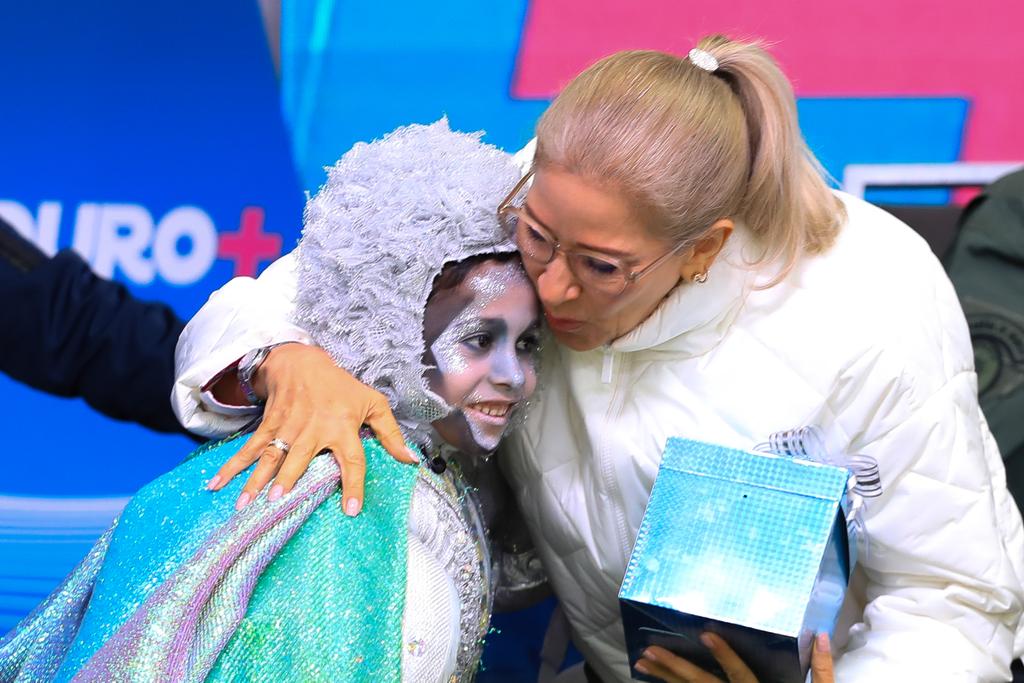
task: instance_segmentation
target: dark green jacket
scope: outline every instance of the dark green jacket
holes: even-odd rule
[[[1008,486],[1020,506],[1024,507],[1024,169],[1001,178],[970,203],[962,215],[960,232],[953,247],[946,258],[948,272],[958,291],[969,325],[974,348],[981,406],[998,443],[1006,465]]]

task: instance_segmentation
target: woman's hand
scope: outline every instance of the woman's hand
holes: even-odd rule
[[[259,463],[249,477],[235,506],[244,507],[274,478],[269,498],[276,499],[291,490],[314,456],[324,450],[330,450],[340,466],[345,514],[355,516],[362,506],[366,459],[358,433],[363,423],[372,428],[383,446],[397,460],[416,464],[419,459],[407,446],[386,399],[381,393],[362,384],[346,371],[336,366],[328,354],[318,347],[292,343],[273,348],[254,377],[253,388],[266,401],[262,423],[243,448],[222,467],[209,483],[210,490],[218,490],[255,461]],[[272,443],[275,439],[290,446],[286,454]]]
[[[652,646],[646,649],[642,658],[635,665],[636,669],[642,673],[658,677],[669,683],[724,683],[717,677],[712,675],[661,647]],[[728,683],[758,683],[756,677],[725,641],[715,634],[703,633],[700,640],[710,651],[728,677]],[[811,659],[812,683],[834,683],[833,663],[828,635],[823,633],[816,637],[813,647]]]

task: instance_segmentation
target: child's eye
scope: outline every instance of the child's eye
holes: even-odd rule
[[[487,350],[493,345],[493,337],[488,333],[481,333],[466,338],[461,342],[473,348],[479,350]]]

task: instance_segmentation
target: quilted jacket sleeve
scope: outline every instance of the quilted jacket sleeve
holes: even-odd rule
[[[894,333],[882,351],[864,355],[848,373],[850,396],[837,421],[851,438],[851,451],[871,455],[878,460],[885,489],[882,497],[870,500],[865,519],[868,544],[860,548],[860,568],[866,580],[864,620],[851,629],[847,651],[837,662],[838,681],[894,681],[965,682],[1010,680],[1009,661],[1020,656],[1023,644],[1018,634],[1024,595],[1024,541],[1019,511],[1005,487],[1005,473],[998,449],[978,406],[976,380],[966,325],[949,283],[943,279],[929,295],[938,306],[920,307],[928,313],[891,322]]]
[[[173,408],[183,426],[190,431],[208,437],[224,436],[242,427],[251,418],[243,414],[229,414],[203,397],[203,387],[220,373],[231,366],[250,350],[275,343],[291,341],[309,343],[309,335],[291,322],[296,290],[297,278],[294,254],[287,254],[271,265],[256,279],[245,277],[235,278],[213,294],[184,329],[178,342],[175,355],[175,381],[171,398]]]

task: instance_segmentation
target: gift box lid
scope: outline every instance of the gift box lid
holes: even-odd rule
[[[834,528],[845,534],[841,509],[850,473],[844,468],[784,456],[746,451],[684,439],[669,439],[620,591],[620,598],[787,636],[798,636]]]

